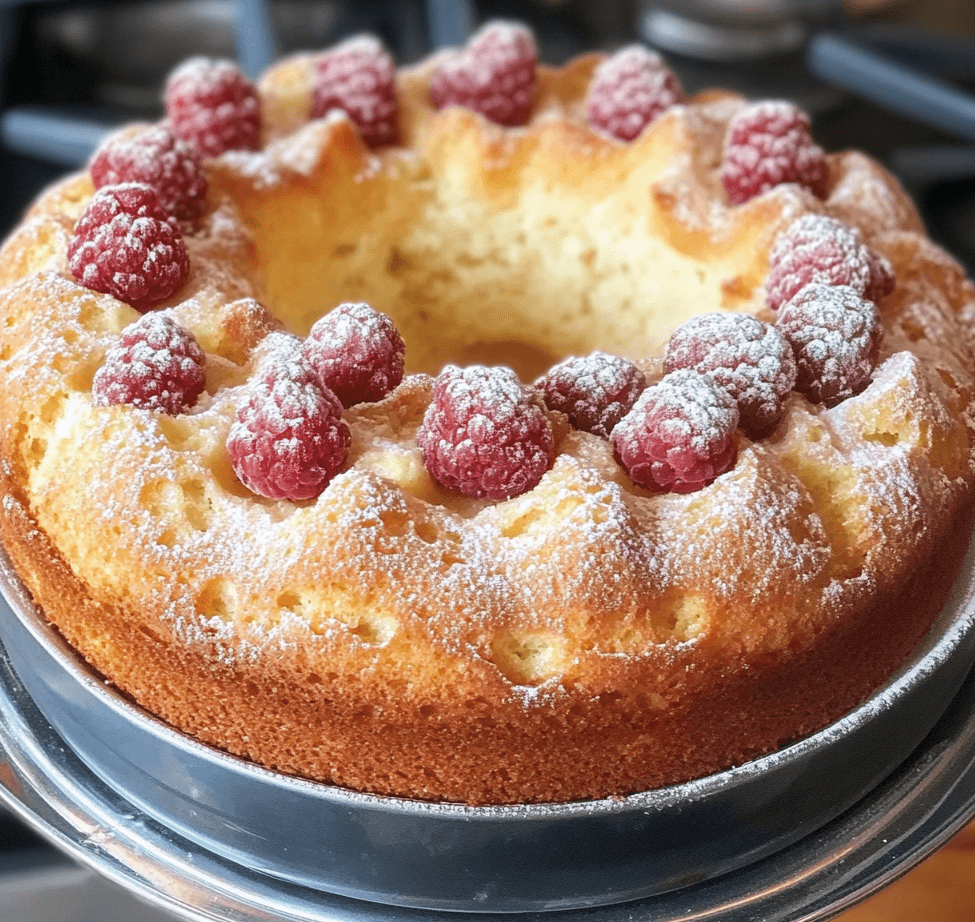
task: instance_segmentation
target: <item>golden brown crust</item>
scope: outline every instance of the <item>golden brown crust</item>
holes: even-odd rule
[[[718,182],[722,132],[742,100],[717,91],[670,110],[631,145],[596,136],[579,119],[594,56],[543,74],[538,112],[527,129],[503,130],[463,110],[431,111],[424,98],[429,65],[400,75],[404,135],[411,147],[369,152],[343,117],[304,123],[309,91],[307,59],[285,61],[262,80],[268,147],[207,161],[210,201],[199,231],[187,237],[191,277],[167,305],[207,351],[207,394],[177,418],[91,403],[91,378],[134,310],[75,284],[65,264],[71,228],[92,191],[86,177],[71,178],[44,195],[0,253],[0,453],[5,498],[0,533],[18,571],[50,619],[93,666],[142,706],[202,740],[277,769],[373,792],[475,803],[569,800],[622,794],[696,777],[774,749],[841,715],[883,681],[922,637],[934,612],[899,604],[917,565],[939,546],[972,491],[973,288],[959,268],[924,236],[915,210],[887,173],[859,154],[830,156],[830,191],[824,202],[789,185],[732,209]],[[710,308],[748,311],[763,317],[768,252],[777,233],[807,210],[832,214],[854,225],[896,268],[898,287],[880,306],[886,333],[881,365],[866,391],[828,411],[792,396],[785,420],[767,440],[740,440],[736,467],[696,495],[656,497],[630,483],[604,440],[571,429],[557,414],[555,463],[534,491],[500,504],[464,499],[438,486],[424,469],[415,438],[436,369],[446,360],[486,360],[521,343],[520,368],[528,376],[560,356],[600,348],[646,360],[683,318]],[[235,406],[268,333],[285,326],[299,333],[340,300],[367,300],[396,318],[413,372],[387,399],[345,411],[353,442],[347,466],[318,500],[298,504],[255,498],[236,480],[224,444]]]

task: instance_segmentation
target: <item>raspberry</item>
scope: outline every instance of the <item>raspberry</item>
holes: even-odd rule
[[[797,379],[795,390],[807,397],[811,402],[832,406],[857,393],[866,386],[878,361],[882,332],[879,314],[874,304],[850,286],[834,286],[814,282],[800,290],[781,310],[776,325],[793,347],[797,364]]]
[[[572,357],[555,366],[536,382],[548,407],[565,413],[574,427],[608,439],[613,428],[631,408],[647,385],[645,376],[634,364],[623,358],[602,352],[595,352],[586,357]]]
[[[618,460],[635,483],[654,491],[688,493],[702,488],[733,466],[736,456],[734,436],[739,417],[735,400],[709,376],[690,369],[680,369],[665,376],[661,381],[645,390],[632,409],[613,430],[612,443]]]
[[[243,484],[254,493],[272,499],[302,500],[317,497],[340,470],[345,461],[351,442],[351,435],[341,416],[342,407],[337,398],[320,384],[314,374],[301,359],[295,343],[292,348],[281,348],[269,351],[257,372],[257,380],[250,384],[245,402],[239,407],[227,440],[227,447],[235,472]]]
[[[373,147],[397,143],[398,136],[395,67],[394,61],[375,37],[365,35],[352,38],[322,54],[316,63],[312,117],[319,118],[334,108],[344,111],[357,126],[365,143]]]
[[[346,408],[359,403],[380,400],[401,382],[404,369],[405,344],[392,320],[365,303],[346,303],[340,305],[316,322],[303,345],[303,355],[308,364]]]
[[[200,217],[205,203],[207,183],[198,154],[193,146],[177,138],[166,124],[158,124],[129,137],[115,136],[99,147],[90,165],[90,172],[96,188],[128,182],[139,182],[150,186],[158,195],[162,206],[172,217],[191,224]]]
[[[684,100],[682,89],[674,74],[666,68],[660,56],[640,45],[631,45],[621,50],[598,66],[590,87],[587,106],[587,117],[591,125],[614,138],[624,141],[634,140],[663,110]]]
[[[670,372],[683,368],[692,368],[703,374],[708,374],[737,401],[741,428],[754,437],[766,434],[778,423],[784,410],[784,401],[796,381],[796,365],[790,344],[776,328],[748,315],[732,313],[708,313],[696,316],[678,327],[671,336],[665,355],[665,370]]]
[[[255,88],[233,63],[194,56],[172,71],[167,81],[164,94],[166,112],[177,135],[196,146],[203,156],[218,156],[228,150],[240,149],[253,150],[259,146],[260,126],[260,104]]]
[[[444,62],[433,76],[430,87],[431,100],[437,109],[451,105],[466,106],[498,124],[510,127],[523,125],[528,121],[537,92],[536,68],[538,59],[534,38],[529,29],[517,23],[495,21],[485,25],[473,36],[464,49],[456,52]]]
[[[103,364],[94,375],[92,393],[94,403],[99,406],[128,405],[142,409],[174,415],[180,414],[194,405],[205,388],[204,354],[195,337],[175,322],[167,311],[145,314],[122,332],[120,342],[107,351]]]
[[[833,285],[849,285],[869,300],[876,302],[891,292],[895,284],[893,269],[885,258],[869,250],[863,242],[859,230],[825,215],[807,214],[793,222],[788,229],[777,238],[770,254],[770,265],[766,283],[768,307],[776,311],[808,283],[815,282]]]
[[[822,198],[827,174],[827,166],[823,150],[812,141],[810,119],[801,109],[786,101],[764,101],[743,107],[730,121],[725,144],[722,172],[722,181],[732,204],[741,204],[781,183],[797,183]]]
[[[139,183],[125,183],[104,187],[96,192],[77,224],[68,251],[69,265],[72,273],[86,288],[111,295],[143,312],[167,298],[183,284],[188,273],[189,265],[181,234],[162,207],[157,195],[149,186]]]
[[[472,366],[462,368],[447,365],[434,382],[432,399],[416,437],[427,468],[435,480],[470,497],[503,500],[522,494],[537,485],[549,466],[553,440],[552,430],[539,398],[521,383],[511,368]]]

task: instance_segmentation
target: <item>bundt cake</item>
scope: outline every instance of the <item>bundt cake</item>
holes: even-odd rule
[[[169,78],[164,122],[128,127],[105,141],[88,168],[44,192],[0,252],[0,441],[3,545],[39,607],[95,670],[137,704],[199,740],[272,769],[364,792],[472,804],[551,802],[620,796],[702,776],[775,750],[834,721],[883,683],[925,635],[934,614],[896,603],[922,575],[972,495],[975,289],[957,264],[928,239],[913,205],[885,170],[859,152],[824,153],[795,105],[710,91],[688,98],[660,58],[640,46],[576,59],[557,69],[539,65],[531,32],[515,23],[489,23],[465,46],[398,71],[380,44],[367,36],[277,62],[253,85],[230,63],[194,58]]]

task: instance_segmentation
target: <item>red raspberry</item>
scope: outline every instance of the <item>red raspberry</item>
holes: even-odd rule
[[[357,126],[365,143],[372,147],[395,144],[398,138],[395,62],[374,36],[364,35],[349,39],[319,56],[316,63],[312,117],[319,118],[335,108],[344,111]]]
[[[120,342],[107,351],[103,364],[95,373],[92,388],[93,401],[98,406],[125,405],[176,416],[194,405],[205,388],[204,354],[195,337],[175,322],[167,311],[146,314],[122,331]]]
[[[181,234],[162,207],[155,191],[140,182],[106,186],[96,192],[77,224],[68,251],[69,265],[72,273],[86,288],[111,295],[143,312],[167,298],[183,284],[188,273],[189,265]]]
[[[827,166],[823,150],[812,141],[810,119],[801,109],[786,101],[764,101],[743,107],[730,121],[725,144],[722,172],[722,181],[732,204],[741,204],[781,183],[797,183],[822,198],[827,177]]]
[[[227,441],[227,447],[235,472],[243,484],[254,493],[273,499],[302,500],[317,497],[340,470],[346,459],[351,442],[349,429],[341,418],[342,407],[337,398],[320,384],[316,376],[301,359],[298,343],[268,352],[258,369],[256,381],[249,384],[246,401],[239,407]]]
[[[338,398],[344,407],[380,400],[401,382],[404,369],[405,344],[392,320],[365,303],[346,303],[340,305],[316,322],[302,348],[305,361],[320,377],[322,381]]]
[[[749,315],[732,313],[707,313],[695,317],[678,327],[671,336],[665,355],[665,368],[668,373],[683,368],[692,368],[703,374],[708,374],[737,401],[741,428],[754,437],[766,434],[778,423],[784,410],[784,401],[796,381],[796,365],[790,344],[776,328]]]
[[[631,45],[621,50],[598,66],[590,87],[587,108],[588,121],[592,126],[617,139],[624,141],[633,140],[663,111],[673,105],[684,101],[683,91],[676,77],[664,64],[660,56],[640,45]]]
[[[530,116],[537,92],[536,70],[538,57],[533,35],[529,29],[517,23],[495,21],[485,25],[473,36],[464,49],[456,52],[444,62],[433,76],[430,87],[431,98],[436,108],[441,109],[449,105],[460,105],[476,111],[495,123],[510,127],[524,125]]]
[[[175,69],[168,78],[164,94],[166,112],[177,135],[187,141],[196,145],[202,155],[215,157],[231,149],[255,150],[259,147],[260,127],[260,107],[257,92],[251,83],[232,62],[196,57],[188,60]]]
[[[504,367],[471,366],[463,368],[447,365],[434,382],[432,399],[416,437],[429,472],[439,483],[472,497],[505,500],[521,494],[537,485],[549,466],[553,440],[551,427],[540,400],[533,391],[523,386],[513,371]]]
[[[555,366],[536,382],[548,407],[565,413],[574,427],[608,439],[613,428],[629,411],[647,385],[646,376],[634,364],[623,358],[602,352],[595,352],[586,357],[572,357]]]
[[[804,287],[785,305],[779,314],[776,325],[791,344],[797,361],[797,379],[795,390],[807,397],[811,402],[832,406],[857,393],[866,386],[878,361],[882,332],[879,314],[874,304],[850,286],[836,286],[814,283]]]
[[[681,369],[666,375],[661,381],[645,390],[632,409],[613,430],[612,443],[618,460],[635,483],[652,490],[665,492],[688,493],[702,488],[733,466],[736,456],[734,435],[739,416],[735,400],[709,376],[689,369]]]
[[[815,282],[833,285],[848,285],[869,300],[876,302],[891,292],[896,284],[893,269],[885,258],[874,253],[863,243],[859,230],[825,215],[807,214],[793,222],[788,229],[777,238],[770,254],[770,265],[766,283],[768,307],[776,311],[808,283]]]
[[[90,172],[96,188],[128,182],[139,182],[150,186],[158,195],[162,206],[172,217],[192,224],[200,217],[205,203],[207,183],[200,159],[194,147],[176,137],[167,125],[159,123],[133,136],[111,138],[99,147],[90,165]]]

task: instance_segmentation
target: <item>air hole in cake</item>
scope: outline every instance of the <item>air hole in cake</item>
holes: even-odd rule
[[[201,427],[199,417],[190,418],[171,416],[159,413],[154,417],[159,430],[166,440],[169,448],[178,452],[190,452],[202,450],[206,441],[206,429]]]
[[[954,392],[958,387],[958,382],[951,372],[941,366],[937,366],[936,370],[943,381]]]
[[[196,599],[196,611],[205,618],[230,622],[234,620],[238,607],[238,598],[236,586],[228,579],[221,577],[215,577],[206,583]]]
[[[102,363],[102,357],[77,360],[66,379],[69,387],[78,392],[87,394],[91,392],[94,377],[96,372]]]
[[[682,640],[688,640],[705,633],[709,627],[713,607],[703,597],[690,593],[676,600],[671,607],[671,614],[673,618],[673,630],[674,636]]]
[[[198,532],[204,532],[209,529],[213,515],[213,507],[208,495],[206,486],[202,480],[193,479],[181,482],[179,486],[182,502],[182,510],[191,527]]]
[[[46,455],[48,450],[48,440],[39,436],[29,437],[27,444],[27,454],[32,461],[36,464],[40,464]]]
[[[561,674],[564,669],[564,652],[565,638],[554,634],[501,632],[492,641],[492,660],[499,670],[514,684],[534,686]]]
[[[65,396],[62,394],[55,394],[46,400],[42,405],[38,414],[39,421],[44,425],[49,427],[54,425],[63,413]]]
[[[874,431],[870,432],[866,432],[862,435],[867,441],[879,443],[889,447],[896,445],[900,440],[897,433],[886,431]]]
[[[278,595],[275,601],[277,607],[292,610],[297,610],[300,602],[299,596],[294,591],[286,591]]]
[[[376,645],[382,645],[388,642],[395,634],[398,627],[398,621],[392,617],[384,616],[378,613],[374,613],[368,617],[361,617],[356,624],[350,626],[350,632],[357,637],[364,643]]]
[[[164,645],[167,643],[156,631],[145,625],[138,625],[138,630],[157,644]]]
[[[415,523],[415,532],[418,538],[424,542],[430,544],[434,543],[440,538],[440,531],[436,525],[428,521],[418,519]]]
[[[900,323],[900,328],[909,341],[914,342],[918,342],[925,338],[925,333],[923,328],[919,323],[903,318]]]

